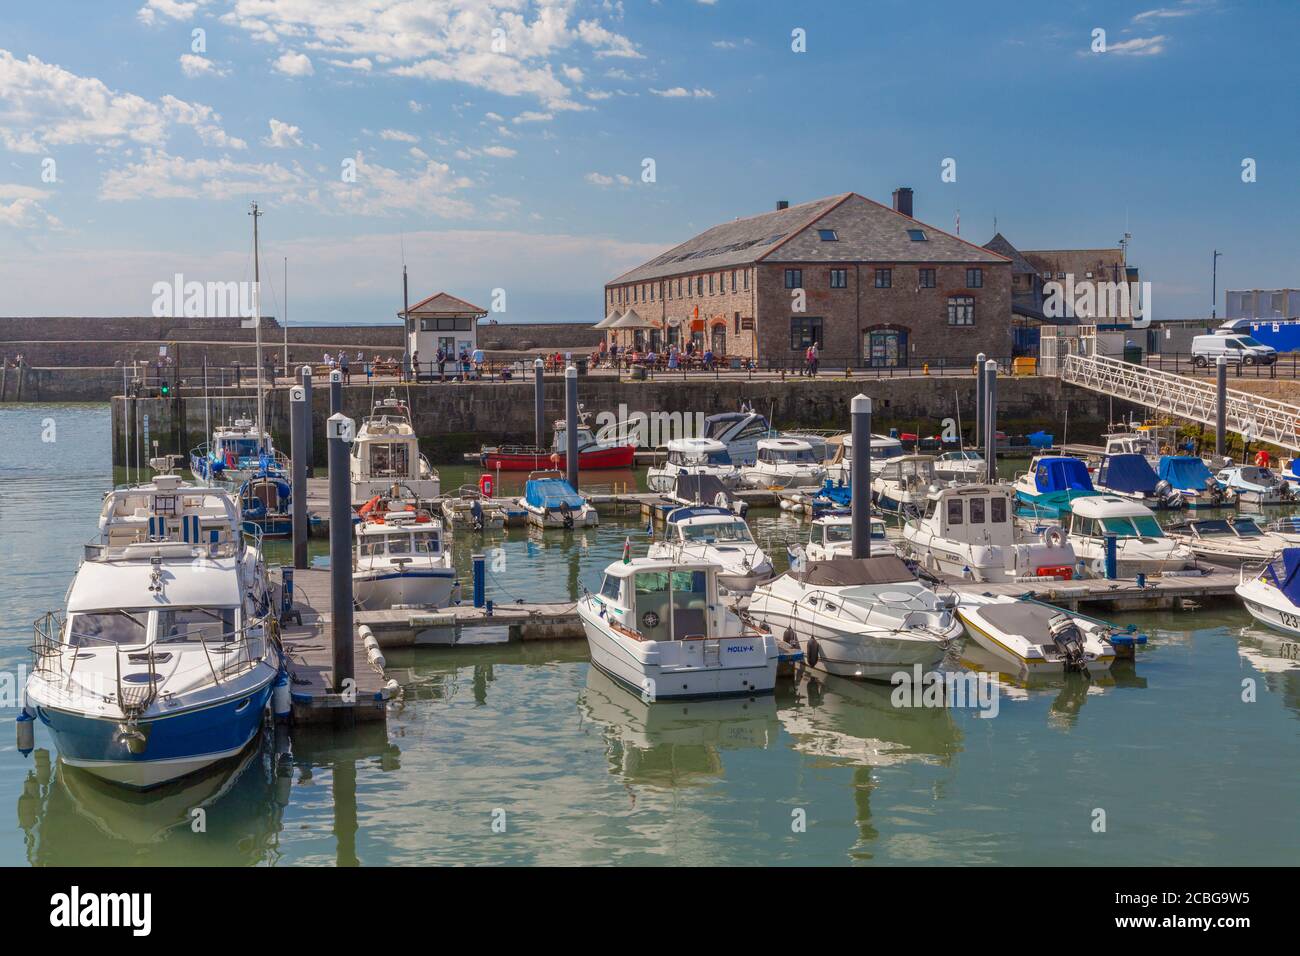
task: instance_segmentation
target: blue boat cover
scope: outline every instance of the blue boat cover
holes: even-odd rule
[[[1214,476],[1201,458],[1190,456],[1162,456],[1159,464],[1158,477],[1169,482],[1175,489],[1200,491],[1206,487],[1206,481]]]
[[[1071,457],[1048,457],[1040,460],[1035,473],[1035,481],[1037,489],[1044,493],[1060,491],[1094,491],[1093,486],[1085,465],[1081,460]]]
[[[822,487],[814,499],[822,500],[828,506],[846,507],[851,504],[851,487],[848,483],[837,484],[830,479],[825,479]]]
[[[580,508],[584,503],[584,499],[576,493],[566,480],[559,478],[529,479],[526,484],[525,499],[529,505],[539,508],[557,508],[566,502],[574,509]]]
[[[1282,550],[1284,573],[1282,580],[1278,581],[1275,567],[1271,564],[1268,569],[1276,584],[1287,599],[1294,605],[1300,606],[1300,548],[1293,547]]]
[[[1040,430],[1028,436],[1028,441],[1030,445],[1036,448],[1050,448],[1054,442],[1054,435],[1045,432]]]
[[[1158,481],[1157,475],[1143,455],[1137,454],[1119,454],[1107,456],[1101,465],[1098,483],[1106,489],[1123,493],[1152,493]]]

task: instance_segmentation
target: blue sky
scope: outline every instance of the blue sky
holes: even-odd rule
[[[884,202],[897,184],[916,189],[916,217],[951,231],[960,209],[962,238],[984,243],[997,227],[1020,248],[1104,248],[1131,231],[1130,259],[1153,284],[1157,318],[1209,312],[1211,249],[1220,248],[1219,309],[1224,288],[1298,287],[1296,226],[1300,176],[1295,3],[1204,0],[1080,3],[701,0],[135,0],[129,3],[48,0],[0,7],[0,314],[148,314],[153,284],[178,272],[197,281],[251,279],[248,200],[263,204],[264,311],[280,315],[286,256],[291,321],[384,322],[400,307],[403,257],[416,296],[444,288],[487,307],[493,288],[506,290],[504,321],[599,319],[603,281],[718,221],[851,189]],[[940,181],[943,159],[956,159],[956,182]],[[1106,53],[1091,52],[1094,29],[1106,30]],[[1255,160],[1257,181],[1242,182],[1242,161]],[[791,50],[794,29],[806,31],[806,52]],[[654,159],[655,182],[642,182],[644,159]],[[355,182],[342,181],[345,161],[356,165]]]

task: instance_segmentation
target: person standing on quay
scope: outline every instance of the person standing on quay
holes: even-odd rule
[[[340,350],[339,355],[339,365],[343,378],[344,384],[350,384],[350,362],[348,354],[345,350]]]

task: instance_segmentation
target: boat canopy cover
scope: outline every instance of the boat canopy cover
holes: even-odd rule
[[[1118,454],[1109,456],[1103,461],[1099,474],[1099,484],[1112,491],[1127,493],[1143,492],[1148,493],[1153,492],[1159,479],[1144,456],[1139,454]]]
[[[1061,456],[1040,459],[1035,472],[1035,481],[1038,491],[1046,493],[1061,491],[1094,491],[1093,486],[1083,462],[1077,458]]]
[[[544,478],[527,480],[525,498],[529,505],[540,508],[557,508],[566,503],[575,510],[583,506],[584,500],[563,478]]]
[[[795,578],[805,584],[833,587],[886,584],[891,583],[915,583],[916,578],[903,560],[892,554],[862,559],[839,557],[826,560],[809,562],[802,572],[791,572]]]
[[[1276,581],[1276,571],[1270,566],[1270,571],[1283,594],[1294,605],[1300,606],[1300,548],[1284,548],[1282,552],[1284,575],[1280,583]]]
[[[1063,612],[1055,608],[1023,601],[1017,601],[980,606],[975,609],[986,622],[1006,634],[1014,634],[1038,643],[1049,640],[1048,623],[1053,617]]]
[[[1201,458],[1192,456],[1162,456],[1159,465],[1158,478],[1169,481],[1176,490],[1199,490],[1204,488],[1208,479],[1212,479],[1213,475],[1208,467]]]
[[[1028,441],[1031,446],[1037,448],[1050,448],[1054,442],[1054,435],[1041,430],[1028,435]]]
[[[716,475],[679,473],[676,479],[673,496],[680,501],[696,502],[715,502],[719,500],[717,496],[721,493],[724,501],[730,502],[733,498]]]

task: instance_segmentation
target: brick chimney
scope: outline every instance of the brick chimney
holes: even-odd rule
[[[899,187],[893,191],[893,206],[894,210],[909,217],[913,217],[913,190],[909,187]]]
[[[789,208],[789,200],[778,200],[776,203],[776,210],[784,210]]]

